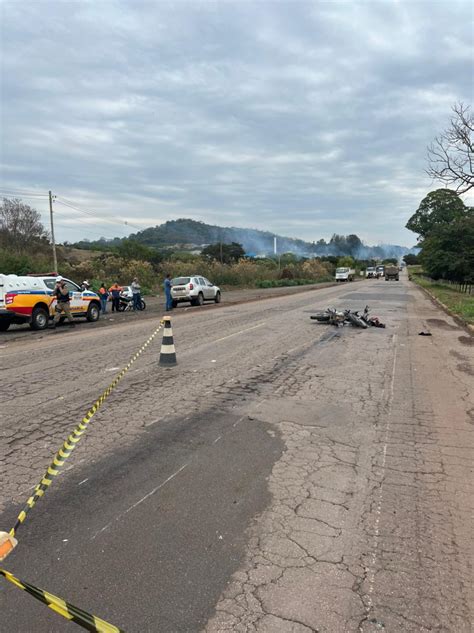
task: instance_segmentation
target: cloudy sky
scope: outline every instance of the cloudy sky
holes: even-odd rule
[[[440,186],[425,175],[426,145],[447,126],[455,101],[473,102],[473,3],[469,1],[412,1],[332,2],[224,0],[217,2],[113,0],[56,1],[0,0],[2,83],[0,193],[18,192],[48,218],[46,193],[50,188],[58,197],[54,204],[57,240],[120,236],[182,216],[226,226],[253,227],[311,240],[355,232],[370,244],[385,242],[412,245],[416,237],[403,227],[426,193]]]

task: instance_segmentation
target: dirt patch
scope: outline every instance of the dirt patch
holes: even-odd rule
[[[459,336],[458,339],[461,344],[468,346],[474,346],[474,337],[468,336]]]
[[[457,330],[458,328],[459,327],[448,324],[445,320],[441,319],[434,318],[430,318],[426,320],[427,322],[428,323],[441,329],[448,330]]]
[[[465,356],[465,355],[454,350],[450,350],[450,355],[451,355],[457,359],[464,362],[469,361],[468,357]]]
[[[456,366],[458,370],[468,374],[474,376],[474,371],[472,365],[468,362],[463,362],[465,363],[460,363]]]

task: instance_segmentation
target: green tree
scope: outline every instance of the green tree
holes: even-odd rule
[[[118,256],[128,260],[135,260],[144,262],[148,262],[155,265],[159,264],[163,259],[159,252],[153,248],[145,245],[133,239],[125,239],[114,249]]]
[[[403,256],[403,259],[407,266],[410,265],[415,265],[419,264],[419,258],[417,255],[413,254],[407,254]]]
[[[345,257],[340,257],[337,262],[337,267],[347,267],[352,268],[355,266],[355,262],[353,258],[350,256],[343,256]]]
[[[241,244],[234,242],[229,244],[221,243],[211,244],[202,250],[202,256],[208,259],[218,261],[222,263],[228,264],[236,262],[245,257],[245,252]]]
[[[419,239],[423,239],[437,226],[450,223],[467,215],[467,209],[463,202],[456,192],[449,189],[439,189],[429,193],[421,202],[419,207],[407,222],[406,227],[419,235]]]
[[[423,242],[423,247],[419,257],[425,271],[434,279],[442,278],[460,282],[467,281],[474,281],[474,215],[470,215],[450,224],[437,225],[430,233]]]

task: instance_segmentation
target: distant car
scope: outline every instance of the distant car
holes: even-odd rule
[[[376,275],[377,279],[379,279],[384,278],[385,272],[385,267],[384,265],[380,265],[376,267]]]
[[[57,300],[52,297],[56,282],[56,275],[35,275],[21,276],[0,274],[0,331],[6,331],[11,324],[29,323],[30,327],[35,330],[41,330],[46,328],[50,319],[54,316],[54,308]],[[63,278],[70,293],[70,308],[73,317],[84,317],[89,321],[93,322],[98,320],[100,315],[100,300],[97,294],[89,290],[81,290],[80,286],[68,279]]]
[[[375,278],[376,276],[376,271],[375,267],[367,267],[366,272],[366,278]]]
[[[183,302],[189,302],[193,305],[202,305],[206,301],[212,301],[219,304],[221,300],[221,289],[202,276],[193,275],[188,277],[179,277],[172,279],[172,283],[171,294],[173,307],[177,307],[178,303]]]

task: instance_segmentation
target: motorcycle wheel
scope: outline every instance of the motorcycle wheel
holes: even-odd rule
[[[323,322],[327,323],[329,322],[331,317],[329,314],[325,313],[317,313],[319,314],[311,315],[309,319],[316,320],[319,322]]]
[[[146,308],[146,304],[144,300],[142,298],[139,305],[139,310],[145,310]]]
[[[360,328],[367,329],[368,325],[362,319],[362,318],[352,313],[347,313],[347,318],[351,323],[353,325]]]
[[[127,304],[121,302],[118,306],[118,310],[119,312],[123,312],[126,309],[127,305]]]

